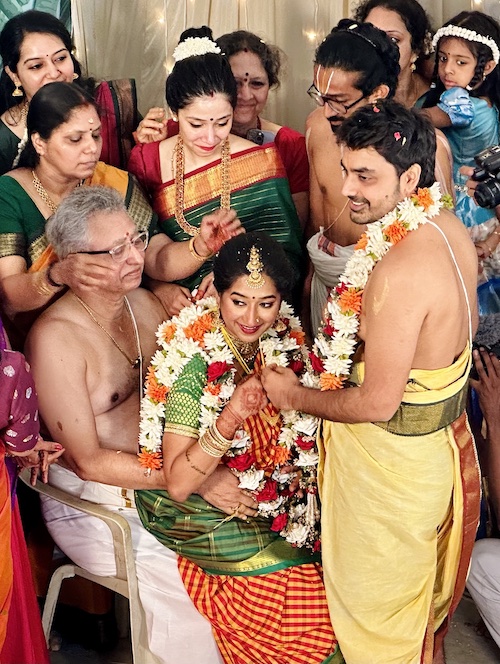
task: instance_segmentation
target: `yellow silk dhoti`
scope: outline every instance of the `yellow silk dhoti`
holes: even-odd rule
[[[467,388],[470,351],[468,347],[452,366],[439,370],[415,370],[411,372],[396,425],[399,434],[389,432],[385,423],[346,424],[324,421],[321,434],[320,491],[322,503],[322,541],[324,578],[332,623],[347,664],[413,664],[432,662],[434,632],[441,626],[442,632],[462,593],[479,513],[479,475],[473,442],[463,413],[450,425],[422,435],[411,435],[415,429],[432,427],[432,418],[438,423],[447,409],[440,406],[455,400],[455,407]],[[355,365],[353,380],[359,384],[363,381],[364,364]],[[405,419],[414,420],[409,432],[404,430],[406,404],[411,414]]]

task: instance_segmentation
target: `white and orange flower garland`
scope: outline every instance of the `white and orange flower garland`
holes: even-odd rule
[[[217,324],[217,306],[214,298],[207,298],[180,311],[179,315],[160,325],[157,334],[159,348],[153,356],[146,381],[145,394],[142,400],[139,442],[139,461],[146,470],[159,469],[162,465],[162,442],[167,394],[184,368],[195,355],[199,355],[207,364],[207,379],[200,402],[199,435],[203,434],[217,418],[235,390],[235,359]],[[319,514],[316,483],[318,456],[316,444],[317,418],[298,411],[282,411],[281,416],[281,430],[278,436],[274,458],[276,465],[271,474],[257,467],[251,449],[252,441],[243,427],[236,432],[234,443],[223,459],[240,480],[239,487],[253,492],[257,499],[259,514],[273,518],[271,528],[295,546],[307,546],[316,551],[319,547]],[[283,302],[276,322],[260,338],[260,351],[266,365],[271,364],[292,368],[305,386],[313,387],[313,379],[304,342],[305,336],[298,319],[289,305]],[[289,472],[291,466],[300,468],[298,484],[295,472]]]
[[[371,223],[356,245],[354,253],[350,258],[336,288],[332,289],[326,305],[325,319],[318,332],[310,357],[315,374],[315,384],[322,390],[333,390],[342,388],[351,371],[352,357],[359,340],[357,335],[359,328],[362,296],[369,277],[377,262],[383,258],[390,248],[405,238],[409,232],[416,229],[438,214],[442,206],[451,207],[448,197],[441,197],[439,184],[435,183],[429,188],[418,189],[416,193],[398,203],[396,207],[377,222]]]

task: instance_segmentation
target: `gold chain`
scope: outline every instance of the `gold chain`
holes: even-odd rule
[[[134,316],[127,297],[124,298],[128,314],[134,329],[134,333],[138,355],[137,359],[131,359],[129,356],[105,327],[99,322],[91,308],[77,295],[73,292],[74,296],[101,330],[105,333],[115,346],[127,360],[132,367],[132,368],[136,368],[140,366],[142,359],[142,350],[140,344],[140,340]]]
[[[247,362],[252,362],[256,357],[259,346],[259,342],[241,342],[241,340],[237,339],[230,334],[223,325],[220,325],[220,329],[226,342],[243,369],[247,374],[251,374],[252,372]]]
[[[32,170],[33,182],[34,187],[40,197],[51,211],[55,213],[57,211],[58,205],[54,203],[41,183],[39,179],[34,170]]]
[[[199,234],[199,228],[188,223],[184,215],[184,183],[185,157],[183,141],[181,137],[178,138],[172,154],[172,164],[174,173],[175,187],[175,217],[178,224],[188,235],[195,236]],[[220,205],[221,209],[230,209],[230,201],[231,189],[229,172],[230,170],[230,146],[229,139],[226,137],[221,146],[221,182]]]

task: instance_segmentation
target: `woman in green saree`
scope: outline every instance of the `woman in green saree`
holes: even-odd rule
[[[319,557],[319,515],[316,486],[317,452],[315,446],[316,419],[297,412],[279,413],[268,401],[258,376],[262,365],[272,362],[291,367],[308,382],[307,355],[300,323],[284,300],[289,294],[295,276],[282,247],[263,233],[250,232],[229,240],[214,259],[214,284],[218,295],[201,300],[158,328],[160,350],[153,356],[141,410],[140,461],[146,470],[163,466],[169,489],[165,491],[136,491],[136,506],[146,529],[179,555],[179,571],[196,608],[210,621],[224,661],[233,664],[250,661],[271,664],[313,664],[343,662],[329,619]],[[238,476],[245,498],[227,515],[208,504],[195,493],[222,462]]]

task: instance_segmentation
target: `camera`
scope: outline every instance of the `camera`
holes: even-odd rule
[[[471,178],[479,183],[476,188],[474,194],[475,200],[479,206],[486,208],[493,208],[500,204],[500,144],[486,149],[474,157],[477,165]]]

